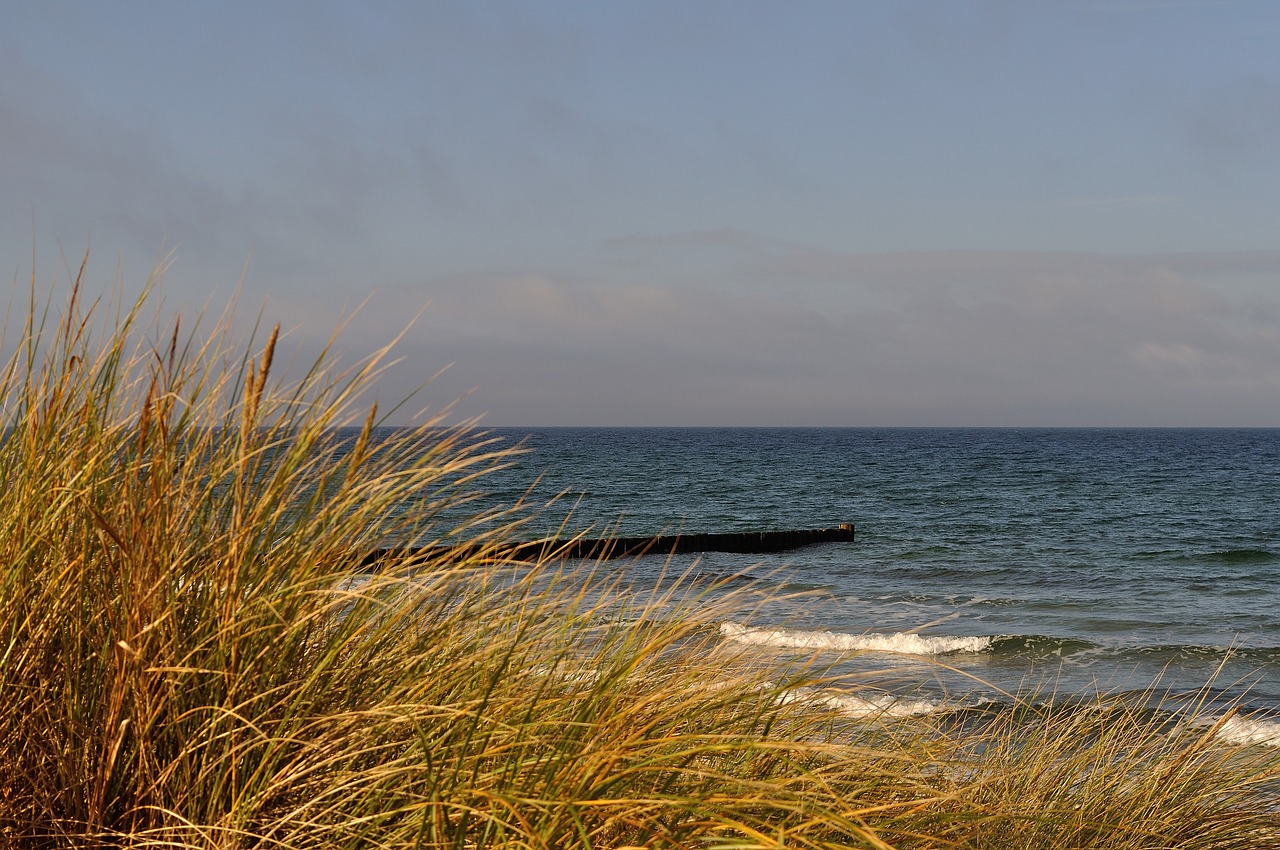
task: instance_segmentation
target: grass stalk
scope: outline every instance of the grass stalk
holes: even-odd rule
[[[849,720],[808,695],[823,684],[817,669],[765,670],[721,641],[716,623],[742,617],[751,600],[677,580],[654,592],[635,592],[609,565],[503,557],[530,517],[525,508],[466,512],[485,474],[512,462],[517,451],[440,418],[390,431],[376,408],[356,404],[389,362],[387,348],[346,369],[322,356],[292,379],[276,367],[279,330],[237,346],[232,325],[145,318],[157,297],[151,287],[133,302],[82,299],[83,266],[60,310],[32,297],[0,382],[0,841],[14,847],[315,848],[751,848],[1277,847],[1273,752],[1223,744],[1213,727],[1177,732],[1118,701],[1089,712],[1020,711],[976,731],[945,730],[931,721]],[[468,544],[451,556],[431,547],[405,552],[362,574],[361,558],[386,544]]]

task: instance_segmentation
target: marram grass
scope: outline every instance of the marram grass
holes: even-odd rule
[[[1273,751],[1228,746],[1202,727],[1176,732],[1118,703],[1093,712],[1022,714],[962,733],[921,721],[847,721],[812,699],[817,670],[764,670],[720,646],[715,622],[748,614],[733,600],[714,602],[676,580],[663,591],[638,596],[599,565],[507,561],[500,545],[521,535],[525,509],[469,517],[466,500],[514,451],[437,419],[385,435],[377,411],[357,407],[385,363],[386,350],[344,371],[323,357],[288,380],[277,379],[276,332],[237,346],[229,323],[201,329],[151,317],[154,295],[85,305],[77,282],[60,311],[33,306],[4,344],[11,355],[0,383],[0,843],[13,847],[300,848],[836,848],[1278,848]],[[389,540],[469,545],[457,555],[406,556],[361,575],[361,555]]]

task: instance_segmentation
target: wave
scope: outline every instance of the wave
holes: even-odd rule
[[[729,621],[719,624],[721,637],[732,642],[788,649],[808,649],[839,652],[883,652],[922,656],[936,656],[964,653],[972,654],[983,653],[1000,657],[1028,657],[1039,658],[1062,657],[1098,649],[1097,645],[1087,641],[1039,635],[1002,635],[980,636],[926,635],[910,632],[853,634],[832,631],[753,627]]]
[[[1139,553],[1139,557],[1145,560],[1154,560],[1172,562],[1182,562],[1237,565],[1258,564],[1270,564],[1280,559],[1280,555],[1268,549],[1243,547],[1199,552],[1180,552],[1173,550],[1155,550]]]
[[[719,624],[720,637],[731,642],[783,649],[804,649],[828,652],[877,652],[919,656],[942,656],[954,654],[979,654],[998,661],[1040,661],[1071,658],[1086,664],[1106,660],[1171,664],[1215,664],[1228,661],[1261,669],[1280,665],[1280,647],[1205,646],[1186,644],[1123,646],[1106,646],[1086,640],[1037,634],[1017,635],[924,635],[913,632],[862,633],[751,626],[726,620]]]
[[[1027,706],[1000,700],[963,704],[934,699],[877,693],[862,695],[825,689],[803,688],[783,694],[781,702],[819,707],[833,711],[851,720],[885,720],[947,715],[952,716],[956,724],[990,724],[1014,711],[1020,713],[1030,707],[1034,716],[1042,716],[1044,712],[1067,708],[1071,710],[1098,710],[1097,706],[1060,704],[1055,707],[1052,703]],[[1163,717],[1164,731],[1175,735],[1179,729],[1213,728],[1213,736],[1222,743],[1231,746],[1280,748],[1280,718],[1238,715],[1225,718],[1209,716],[1192,719],[1173,711],[1157,708],[1157,717]]]
[[[823,689],[803,688],[784,693],[781,698],[782,704],[793,703],[818,706],[835,711],[844,716],[852,719],[907,718],[924,716],[958,710],[955,706],[949,706],[937,700],[901,697],[884,694],[862,696]]]
[[[777,573],[757,575],[747,572],[716,569],[703,569],[693,572],[687,573],[681,578],[695,584],[710,584],[720,588],[736,588],[755,587],[781,594],[821,594],[832,595],[835,586],[827,582],[802,581],[792,574]]]
[[[861,694],[830,689],[800,688],[784,693],[780,699],[781,703],[821,707],[853,720],[906,719],[929,716],[950,716],[959,728],[968,725],[977,728],[1013,718],[1043,717],[1052,712],[1101,711],[1115,702],[1079,702],[1072,700],[1024,703],[1007,699],[983,700],[974,697],[962,702],[877,692]],[[1215,739],[1230,746],[1280,748],[1280,716],[1237,714],[1200,715],[1193,709],[1190,715],[1156,696],[1156,703],[1146,710],[1151,713],[1152,728],[1161,728],[1166,733],[1177,734],[1181,731],[1211,728]],[[1128,703],[1132,709],[1152,699],[1153,694],[1138,691],[1136,703]]]
[[[1117,650],[1116,654],[1122,658],[1164,664],[1191,664],[1203,666],[1229,661],[1245,667],[1268,668],[1280,665],[1280,647],[1253,647],[1222,645],[1171,644],[1165,645],[1133,647]]]
[[[1003,635],[993,638],[992,643],[993,653],[1000,656],[1029,656],[1040,659],[1069,656],[1099,650],[1099,645],[1086,640],[1055,637],[1033,634],[1031,635]]]
[[[1211,554],[1209,557],[1231,564],[1269,563],[1277,559],[1275,554],[1267,550],[1257,549],[1231,549]]]
[[[1280,747],[1280,720],[1241,716],[1238,715],[1227,719],[1218,726],[1215,736],[1228,743],[1243,745],[1261,745],[1271,747]],[[1215,722],[1207,719],[1202,725]]]
[[[742,624],[727,621],[720,624],[720,634],[724,639],[739,643],[780,648],[836,651],[887,652],[912,655],[945,655],[955,653],[980,653],[990,649],[994,640],[990,637],[928,636],[904,632],[889,634],[853,634],[825,631],[749,627]]]

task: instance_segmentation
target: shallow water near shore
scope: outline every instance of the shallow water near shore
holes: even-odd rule
[[[496,436],[531,449],[517,465],[483,482],[494,503],[513,501],[532,486],[537,495],[569,494],[530,532],[567,529],[635,536],[819,528],[856,523],[858,542],[815,545],[783,553],[652,556],[616,564],[640,588],[684,573],[712,593],[747,590],[769,600],[746,620],[721,623],[722,639],[779,658],[813,659],[855,682],[836,694],[852,706],[907,713],[966,710],[1039,687],[1062,698],[1149,689],[1170,706],[1201,688],[1210,709],[1243,701],[1241,733],[1266,744],[1280,739],[1280,604],[1280,430],[1160,429],[497,429]],[[909,653],[941,664],[915,662],[897,653]]]

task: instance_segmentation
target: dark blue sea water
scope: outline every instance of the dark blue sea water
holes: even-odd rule
[[[722,626],[725,638],[782,653],[817,653],[851,668],[917,670],[889,687],[902,705],[952,705],[1024,690],[1038,683],[1064,694],[1158,687],[1172,696],[1212,684],[1214,700],[1241,699],[1259,721],[1280,709],[1280,430],[1152,429],[498,429],[497,435],[531,449],[518,465],[487,483],[495,499],[511,499],[531,486],[544,497],[564,490],[574,506],[568,526],[629,535],[818,528],[853,522],[858,542],[817,545],[777,555],[709,554],[676,558],[674,566],[705,576],[734,577],[725,588],[753,579],[763,591],[793,595]],[[660,574],[663,559],[653,557],[622,566],[641,580]],[[891,650],[904,649],[946,665],[905,665]],[[1280,724],[1249,731],[1280,743]],[[552,531],[564,512],[549,511],[542,526]]]

